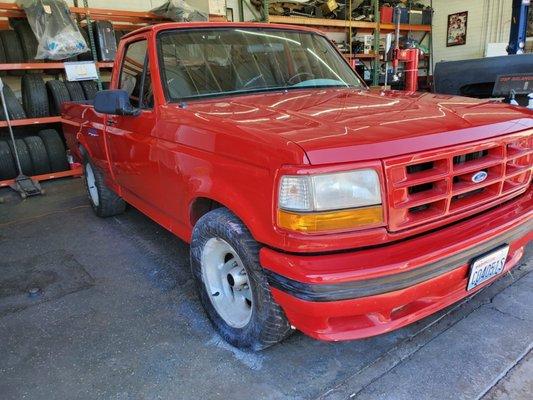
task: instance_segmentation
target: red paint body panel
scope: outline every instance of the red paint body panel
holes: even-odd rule
[[[96,113],[90,104],[66,103],[63,108],[64,131],[71,153],[80,161],[82,147],[105,174],[107,183],[128,202],[184,240],[189,242],[194,222],[192,209],[197,199],[207,198],[226,206],[245,223],[257,241],[265,245],[261,253],[261,263],[266,268],[298,281],[315,283],[356,281],[422,267],[428,263],[462,251],[472,245],[495,237],[531,218],[531,191],[526,193],[531,177],[531,149],[524,149],[525,170],[518,175],[499,175],[497,199],[474,203],[458,212],[423,220],[421,224],[402,225],[402,217],[393,210],[403,200],[396,194],[399,172],[406,165],[446,153],[476,151],[490,142],[498,147],[519,136],[531,141],[533,129],[533,113],[527,109],[472,99],[432,94],[343,89],[304,89],[194,100],[182,105],[167,102],[160,79],[155,36],[161,30],[233,27],[295,29],[321,33],[310,29],[269,24],[173,23],[143,28],[125,36],[119,45],[111,86],[116,89],[124,50],[128,43],[141,39],[147,40],[155,107],[136,117],[106,116]],[[465,265],[444,275],[403,290],[362,299],[317,303],[301,300],[275,289],[273,294],[295,326],[314,337],[333,340],[361,337],[381,333],[421,318],[465,296]],[[375,168],[380,178],[385,219],[383,227],[325,234],[300,234],[277,228],[275,220],[278,184],[280,175],[338,171],[362,168]],[[515,263],[530,234],[513,243],[508,269]],[[510,153],[501,157],[502,168],[513,167]],[[452,195],[447,196],[446,208],[452,204]],[[114,119],[113,127],[106,126],[109,118]],[[451,170],[442,173],[450,180]]]
[[[351,300],[346,300],[330,302],[311,302],[298,299],[276,289],[272,289],[274,298],[282,307],[291,323],[305,334],[320,340],[335,341],[359,339],[386,333],[422,319],[476,292],[499,278],[493,278],[471,291],[466,291],[469,266],[465,264],[454,270],[435,278],[411,287],[393,292]],[[503,273],[510,271],[517,264],[524,252],[524,244],[531,240],[532,234],[528,237],[512,244],[507,262]]]

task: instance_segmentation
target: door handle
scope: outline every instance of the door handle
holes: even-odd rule
[[[106,125],[108,126],[112,126],[116,125],[117,121],[115,118],[108,117],[106,120]]]

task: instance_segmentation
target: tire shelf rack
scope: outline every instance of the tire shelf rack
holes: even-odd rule
[[[165,22],[165,20],[149,12],[140,12],[123,10],[107,9],[74,6],[70,7],[70,11],[76,16],[78,23],[82,23],[84,19],[90,18],[92,20],[108,20],[112,22],[115,29],[124,30],[133,30],[148,25],[161,22]],[[0,63],[0,71],[27,70],[57,70],[64,71],[64,66],[63,62],[31,62],[27,63]],[[9,25],[8,18],[26,18],[25,12],[13,3],[0,2],[0,29],[4,30],[9,29]],[[15,119],[11,120],[11,126],[16,127],[42,125],[59,123],[63,121],[60,116],[50,116],[50,117],[19,119]],[[33,179],[40,181],[69,177],[81,176],[83,173],[81,165],[77,164],[72,164],[70,170],[55,172],[39,175],[32,176]],[[113,62],[96,62],[97,69],[106,69],[111,70],[113,67]],[[8,187],[14,184],[14,179],[0,180],[0,188]],[[7,128],[6,121],[0,121],[0,128]]]

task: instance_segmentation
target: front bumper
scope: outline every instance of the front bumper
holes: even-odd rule
[[[477,291],[498,278],[493,278],[471,291],[466,291],[469,270],[471,260],[504,244],[510,245],[504,273],[514,267],[523,255],[525,246],[533,238],[532,227],[533,202],[531,189],[526,194],[482,214],[430,233],[389,245],[348,252],[320,255],[308,255],[286,254],[267,248],[261,249],[260,262],[266,271],[274,298],[283,309],[292,325],[308,335],[323,340],[345,340],[369,337],[394,330],[425,317]]]

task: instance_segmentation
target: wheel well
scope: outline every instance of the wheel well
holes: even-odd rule
[[[209,212],[217,208],[224,207],[223,205],[214,200],[208,198],[200,197],[201,198],[196,198],[193,202],[191,206],[190,213],[190,218],[191,226],[194,226],[199,219],[204,215]]]
[[[88,151],[86,149],[83,145],[84,144],[79,144],[78,151],[79,149],[79,153],[82,159],[81,161],[83,161],[87,158],[89,157]]]

